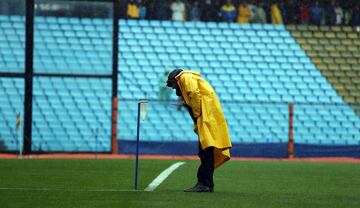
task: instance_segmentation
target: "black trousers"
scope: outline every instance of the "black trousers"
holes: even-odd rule
[[[209,147],[204,150],[201,147],[200,142],[199,145],[199,151],[198,155],[201,161],[201,165],[199,167],[197,174],[198,182],[209,187],[214,187],[213,179],[214,169],[214,147]]]

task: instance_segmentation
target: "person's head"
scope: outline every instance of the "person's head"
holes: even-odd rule
[[[173,70],[169,73],[167,82],[166,86],[174,89],[178,86],[177,84],[177,80],[174,78],[180,73],[181,73],[182,70],[180,69],[175,69]]]
[[[278,4],[279,3],[275,0],[273,0],[271,3],[271,5],[277,6]]]

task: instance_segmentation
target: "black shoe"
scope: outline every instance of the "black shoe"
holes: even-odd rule
[[[207,186],[203,185],[199,183],[197,183],[193,188],[185,189],[184,192],[213,192],[213,188],[211,188]]]
[[[209,191],[212,192],[214,192],[214,187],[209,187]]]

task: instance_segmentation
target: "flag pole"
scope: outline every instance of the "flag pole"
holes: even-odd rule
[[[136,148],[136,155],[135,172],[135,176],[134,189],[137,190],[138,190],[138,166],[139,150],[139,146],[140,128],[140,118],[143,120],[145,120],[147,112],[147,102],[149,102],[145,99],[140,99],[138,102],[138,106],[137,123],[137,131]]]
[[[20,159],[22,157],[23,147],[21,136],[21,113],[18,113],[17,116],[16,125],[17,135],[18,139],[17,137],[19,144],[19,155]]]
[[[99,128],[97,127],[95,131],[95,158],[98,159],[98,136]]]
[[[136,155],[135,172],[135,180],[134,189],[137,190],[138,186],[138,162],[139,146],[139,141],[140,125],[140,106],[141,104],[139,100],[138,104],[138,108],[137,121],[137,131],[136,148]]]

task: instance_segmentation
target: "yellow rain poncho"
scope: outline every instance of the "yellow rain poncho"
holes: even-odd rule
[[[183,71],[175,77],[179,86],[185,103],[191,107],[195,118],[197,118],[197,123],[194,128],[198,132],[198,136],[202,149],[205,149],[209,147],[214,147],[214,167],[217,168],[230,159],[230,152],[231,144],[226,121],[218,98],[215,92],[209,83],[200,77],[200,73],[192,71]]]

